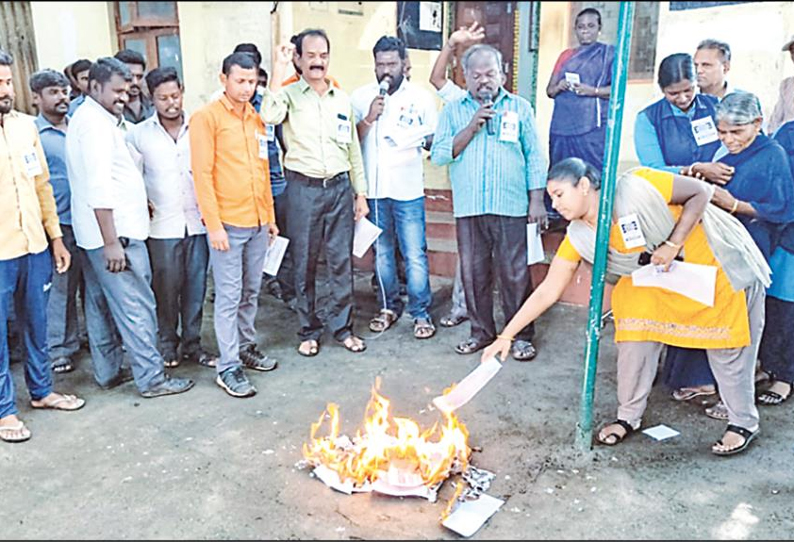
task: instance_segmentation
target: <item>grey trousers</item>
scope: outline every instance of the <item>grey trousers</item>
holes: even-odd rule
[[[465,293],[461,276],[461,268],[460,259],[458,259],[456,269],[451,300],[452,304],[451,309],[449,314],[451,318],[467,317],[467,309],[465,297]]]
[[[226,251],[218,251],[210,247],[209,250],[215,289],[214,318],[214,326],[220,354],[217,370],[219,374],[228,369],[240,366],[239,354],[240,348],[255,343],[256,339],[255,321],[258,305],[258,297],[261,287],[264,262],[269,242],[268,230],[264,227],[241,228],[223,224],[231,247]]]
[[[177,352],[180,345],[182,355],[194,355],[200,351],[200,336],[207,279],[209,256],[209,247],[206,234],[185,237],[181,239],[156,239],[150,238],[147,242],[152,268],[152,285],[157,305],[158,331],[158,344],[161,354],[168,360],[177,359]],[[181,322],[181,338],[176,331]]]
[[[330,288],[330,304],[327,323],[336,340],[343,341],[352,334],[353,312],[353,277],[352,254],[354,227],[354,204],[352,187],[347,173],[343,173],[325,184],[289,170],[285,170],[287,180],[288,220],[296,299],[296,309],[300,323],[299,336],[301,340],[319,340],[323,331],[323,324],[317,316],[315,279],[319,254],[324,248],[328,269]]]
[[[154,293],[151,288],[151,268],[147,249],[144,241],[122,239],[127,260],[127,268],[118,274],[107,271],[102,248],[84,251],[84,273],[86,285],[86,319],[95,377],[100,386],[108,386],[119,373],[123,359],[122,343],[131,357],[131,367],[137,388],[142,392],[160,384],[165,380],[163,359],[157,348],[157,324]]]
[[[72,256],[71,264],[69,270],[62,274],[53,271],[52,278],[52,284],[47,309],[47,342],[49,357],[51,361],[64,357],[70,358],[78,352],[80,348],[78,321],[78,310],[77,297],[78,287],[83,277],[81,261],[79,257],[72,227],[68,225],[60,224],[63,235],[62,240],[66,248]]]
[[[759,417],[755,402],[754,371],[765,320],[765,290],[762,285],[756,284],[746,290],[747,304],[751,337],[751,344],[743,348],[706,350],[709,363],[716,380],[722,401],[726,404],[729,415],[729,423],[753,431],[758,428]],[[617,375],[618,379],[617,390],[619,404],[618,419],[625,420],[635,427],[639,427],[656,374],[659,361],[664,344],[654,342],[619,342],[618,348]]]

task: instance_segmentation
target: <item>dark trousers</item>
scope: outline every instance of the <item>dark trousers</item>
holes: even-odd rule
[[[458,244],[462,279],[471,327],[471,337],[480,342],[492,342],[497,334],[493,314],[493,297],[494,275],[498,275],[503,310],[506,322],[511,319],[532,292],[532,286],[527,259],[527,221],[525,217],[512,217],[493,215],[481,215],[456,219]],[[534,335],[534,325],[530,324],[514,337],[519,340],[531,340]]]
[[[0,418],[17,414],[15,390],[10,370],[7,331],[8,312],[15,296],[15,292],[21,292],[21,302],[16,305],[16,322],[23,332],[27,355],[25,370],[25,378],[30,395],[33,400],[40,400],[52,393],[52,372],[47,353],[46,340],[46,331],[47,327],[46,314],[53,265],[49,250],[36,254],[30,254],[9,260],[0,260]]]
[[[82,280],[82,267],[72,227],[68,225],[60,224],[63,235],[62,240],[66,248],[72,256],[70,268],[63,274],[53,273],[52,283],[47,310],[47,340],[50,361],[65,357],[70,358],[78,352],[80,348],[77,295],[79,285]]]
[[[774,379],[794,383],[794,333],[792,333],[792,322],[794,322],[794,303],[767,296],[766,301],[766,323],[763,334],[760,349],[761,365],[764,371],[772,374]]]
[[[296,298],[296,309],[300,323],[299,337],[303,340],[319,340],[324,327],[316,312],[316,292],[315,281],[319,254],[324,249],[328,269],[330,292],[330,306],[327,311],[327,324],[335,339],[342,341],[352,334],[353,310],[353,283],[352,250],[354,226],[354,204],[352,187],[347,173],[343,173],[325,182],[286,170],[287,186],[286,192],[288,206],[287,219]]]
[[[154,292],[157,306],[158,334],[158,347],[165,360],[177,359],[177,351],[180,346],[182,355],[196,355],[200,349],[201,329],[209,259],[209,247],[205,234],[184,237],[180,239],[158,239],[150,238],[147,243],[152,269],[152,288]],[[181,320],[181,339],[177,332]]]
[[[289,300],[295,297],[294,286],[294,280],[291,257],[291,242],[288,247],[278,271],[276,279],[281,287],[285,300]],[[288,203],[286,190],[274,198],[274,205],[276,217],[276,222],[282,236],[290,238],[288,222]],[[266,275],[270,280],[274,278]]]

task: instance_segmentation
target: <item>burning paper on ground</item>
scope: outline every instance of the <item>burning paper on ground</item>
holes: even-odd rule
[[[415,421],[407,418],[392,417],[390,401],[378,393],[379,380],[372,391],[372,395],[366,410],[363,431],[359,431],[352,440],[340,435],[339,410],[335,404],[329,404],[316,424],[312,425],[310,442],[304,445],[303,454],[307,462],[315,468],[315,475],[330,487],[344,492],[373,491],[396,496],[420,496],[434,503],[439,485],[455,472],[462,472],[467,468],[471,451],[468,445],[468,432],[452,413],[443,413],[444,420],[423,431]],[[328,434],[323,437],[316,436],[328,419]]]

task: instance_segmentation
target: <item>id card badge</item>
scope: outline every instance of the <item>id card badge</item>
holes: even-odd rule
[[[268,159],[268,139],[266,135],[256,132],[256,136],[258,145],[258,157],[261,159]]]
[[[632,249],[646,246],[646,241],[643,233],[640,224],[637,214],[635,213],[618,218],[618,223],[625,247],[628,249]]]
[[[698,146],[706,145],[716,141],[719,139],[716,127],[712,118],[710,117],[704,117],[704,118],[693,120],[691,123],[692,132]]]
[[[580,84],[581,82],[580,77],[578,73],[569,72],[565,72],[565,79],[568,83],[572,85],[575,84]]]
[[[519,127],[519,122],[518,113],[514,111],[504,111],[501,116],[499,141],[518,143]]]
[[[342,114],[337,114],[337,121],[336,140],[341,145],[346,145],[352,142],[351,124],[347,116]]]
[[[27,176],[31,177],[31,178],[42,174],[43,172],[42,166],[38,158],[38,156],[34,149],[29,152],[30,153],[23,154],[23,160]]]
[[[266,130],[267,142],[271,142],[275,141],[275,126],[270,124],[266,124]]]

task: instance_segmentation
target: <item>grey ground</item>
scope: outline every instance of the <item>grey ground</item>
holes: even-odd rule
[[[20,363],[13,366],[23,417],[35,436],[28,443],[0,446],[0,538],[110,538],[433,539],[458,537],[439,525],[439,516],[452,492],[450,484],[443,486],[438,503],[373,495],[348,496],[334,492],[294,467],[310,427],[330,400],[340,404],[344,429],[351,434],[359,427],[375,376],[383,377],[382,393],[391,399],[396,412],[430,425],[438,418],[426,409],[432,397],[476,367],[477,356],[459,357],[451,348],[468,334],[468,323],[451,330],[440,329],[436,338],[422,342],[413,339],[408,318],[370,344],[364,355],[351,355],[326,336],[319,357],[308,359],[297,356],[296,317],[275,299],[262,294],[259,315],[260,346],[281,361],[276,372],[251,375],[260,394],[244,400],[230,398],[214,384],[212,370],[182,366],[173,372],[198,380],[195,389],[185,395],[147,400],[138,396],[132,383],[104,393],[94,384],[85,352],[75,373],[56,377],[57,389],[85,396],[89,404],[77,413],[30,411]],[[702,415],[702,406],[676,404],[661,387],[655,388],[644,425],[668,424],[683,434],[662,444],[638,433],[616,448],[597,447],[592,453],[580,454],[573,445],[581,382],[586,309],[558,305],[539,321],[537,343],[540,354],[534,363],[510,362],[486,389],[458,413],[471,432],[470,443],[483,450],[474,454],[473,463],[498,474],[489,493],[507,502],[476,536],[482,539],[552,538],[651,538],[790,539],[794,534],[794,428],[791,403],[762,410],[762,434],[745,455],[726,459],[710,455],[708,446],[721,435],[724,425]],[[600,423],[615,416],[615,352],[610,325],[602,342],[594,420]],[[357,275],[358,332],[370,338],[366,323],[376,305],[367,274]],[[436,321],[449,306],[450,280],[434,279]],[[212,309],[209,303],[204,324],[205,337],[212,341]]]

